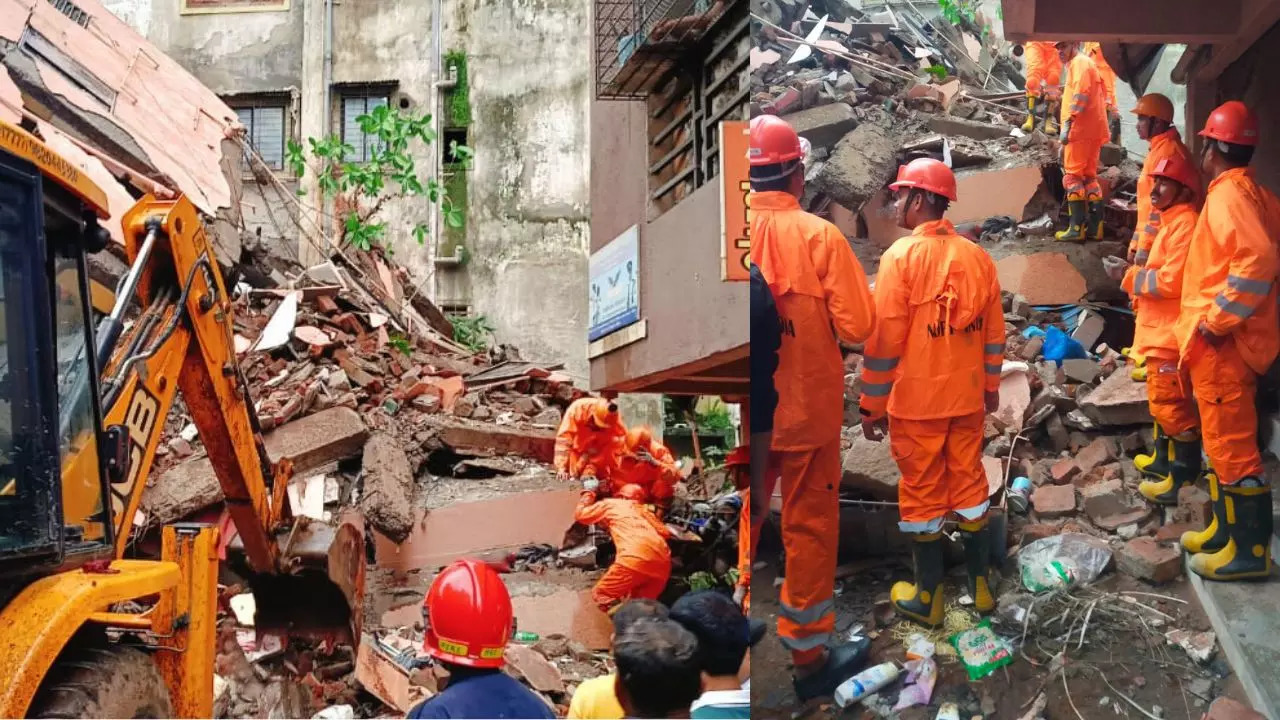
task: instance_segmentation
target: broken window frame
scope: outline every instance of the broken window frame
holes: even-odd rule
[[[293,138],[293,124],[291,120],[291,101],[287,94],[268,93],[224,98],[230,108],[236,111],[238,119],[246,127],[246,138],[252,147],[256,150],[272,173],[281,176],[289,173],[285,160],[289,140]],[[259,142],[257,115],[259,111],[269,111],[277,110],[281,113],[280,126],[280,140],[278,160],[265,154]],[[244,175],[248,177],[255,177],[255,164],[246,152],[245,160],[246,164]],[[250,114],[250,121],[246,122],[242,112],[247,110]]]
[[[180,0],[180,15],[221,14],[256,12],[264,12],[287,11],[291,8],[291,0]]]
[[[384,84],[369,84],[340,87],[337,93],[337,111],[334,117],[339,136],[343,143],[355,148],[355,153],[347,159],[352,162],[362,163],[370,161],[370,147],[376,147],[376,137],[360,131],[355,121],[356,117],[367,113],[373,108],[378,106],[377,102],[370,104],[370,100],[375,101],[381,100],[384,105],[390,107],[395,86]],[[351,118],[352,130],[360,135],[358,139],[348,135],[347,110],[348,102],[361,101],[364,108]],[[374,139],[375,143],[370,143],[370,138]]]

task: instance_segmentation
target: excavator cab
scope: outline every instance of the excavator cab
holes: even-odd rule
[[[95,329],[87,254],[102,251],[114,240],[102,224],[108,217],[106,196],[86,175],[34,136],[0,120],[0,634],[0,717],[20,716],[29,711],[57,716],[207,716],[211,707],[218,568],[237,571],[255,595],[257,635],[278,634],[359,643],[366,555],[363,521],[357,512],[345,513],[333,524],[291,515],[286,493],[292,470],[289,460],[270,462],[232,342],[232,306],[198,212],[187,198],[143,198],[120,219],[130,269],[115,291],[115,305]],[[180,391],[218,480],[235,537],[221,537],[215,526],[177,523],[163,527],[160,561],[125,559],[136,534],[135,522],[169,409]],[[104,704],[49,685],[66,680],[84,690],[74,675],[102,659],[102,653],[134,663],[134,670],[164,679],[160,691],[116,691],[126,702],[135,695],[156,701],[144,708]],[[103,642],[121,633],[142,641],[137,645]]]

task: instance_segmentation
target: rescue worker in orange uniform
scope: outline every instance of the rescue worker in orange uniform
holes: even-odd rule
[[[1120,139],[1121,125],[1115,90],[1116,74],[1107,61],[1098,42],[1084,43],[1083,50],[1084,54],[1092,60],[1097,68],[1105,89],[1107,101],[1107,116],[1111,143],[1118,143]]]
[[[742,502],[739,521],[738,542],[738,581],[735,588],[734,599],[743,609],[744,613],[749,612],[751,567],[752,563],[751,550],[750,479],[750,447],[745,445],[736,447],[726,456],[725,465],[731,476]]]
[[[882,256],[875,291],[878,327],[866,345],[860,404],[864,436],[879,441],[887,425],[892,454],[902,474],[899,489],[900,529],[913,535],[915,583],[899,582],[890,590],[893,607],[902,616],[935,628],[944,621],[942,523],[951,514],[957,515],[965,549],[969,591],[979,612],[989,612],[995,605],[988,579],[990,544],[986,518],[989,504],[988,481],[981,462],[985,415],[996,410],[1005,343],[1002,297],[994,263],[984,250],[959,234],[943,214],[958,197],[953,172],[940,161],[923,157],[900,168],[895,183],[897,223],[913,233],[896,241]]]
[[[1229,101],[1211,112],[1200,135],[1205,138],[1201,166],[1209,182],[1204,204],[1191,241],[1184,272],[1181,310],[1175,332],[1198,406],[1204,447],[1212,468],[1210,482],[1214,519],[1204,531],[1183,533],[1182,548],[1193,554],[1188,563],[1192,571],[1208,579],[1233,580],[1268,576],[1270,569],[1270,538],[1273,526],[1271,495],[1257,441],[1256,378],[1268,369],[1280,349],[1280,320],[1277,316],[1277,273],[1280,267],[1276,244],[1280,234],[1280,199],[1259,184],[1249,166],[1259,138],[1257,117],[1240,101]]]
[[[656,506],[659,517],[664,516],[674,496],[676,486],[681,477],[673,456],[666,446],[653,438],[652,431],[645,426],[629,429],[626,436],[625,452],[619,459],[619,483],[624,484],[635,484],[642,488],[651,502]]]
[[[1152,462],[1138,461],[1140,469],[1153,476],[1139,484],[1140,493],[1155,504],[1176,505],[1179,488],[1185,484],[1194,484],[1201,472],[1201,448],[1196,404],[1179,370],[1179,346],[1173,330],[1180,314],[1183,275],[1189,247],[1198,216],[1197,195],[1200,186],[1199,171],[1188,157],[1173,152],[1160,159],[1145,177],[1153,185],[1149,203],[1162,220],[1145,263],[1124,268],[1119,265],[1107,270],[1132,297],[1136,315],[1133,349],[1144,358],[1148,371],[1146,377],[1150,411],[1156,420],[1157,439],[1164,438],[1164,453],[1159,453],[1166,469],[1161,476],[1151,472]]]
[[[1026,71],[1026,88],[1028,115],[1022,127],[1023,131],[1030,132],[1034,131],[1037,112],[1042,109],[1045,114],[1043,128],[1045,133],[1052,136],[1058,134],[1057,107],[1061,97],[1061,76],[1063,65],[1053,42],[1042,41],[1028,42],[1023,45]]]
[[[1101,147],[1109,137],[1105,87],[1096,65],[1086,56],[1078,52],[1079,48],[1075,42],[1057,42],[1056,47],[1063,62],[1066,81],[1064,89],[1061,116],[1062,167],[1070,217],[1070,227],[1055,234],[1058,241],[1082,241],[1086,239],[1101,239],[1103,235],[1102,192],[1097,179]]]
[[[1137,132],[1140,138],[1148,141],[1150,147],[1137,182],[1137,210],[1138,226],[1131,239],[1128,250],[1128,258],[1138,269],[1148,263],[1153,243],[1162,225],[1162,211],[1152,204],[1156,182],[1153,170],[1167,160],[1174,161],[1177,167],[1184,168],[1191,173],[1182,179],[1195,182],[1189,186],[1193,197],[1200,198],[1202,188],[1198,168],[1173,123],[1174,113],[1173,103],[1162,94],[1147,94],[1140,98],[1132,111],[1137,117]],[[1158,421],[1154,426],[1155,448],[1153,454],[1138,454],[1133,462],[1141,473],[1161,483],[1171,475],[1170,454],[1171,440]],[[1177,353],[1176,342],[1171,345],[1169,336],[1159,342],[1172,349],[1175,360]],[[1135,311],[1143,301],[1134,296]],[[1138,327],[1138,334],[1143,334],[1141,322]],[[1162,353],[1163,357],[1168,358],[1169,353]]]
[[[803,210],[799,201],[804,191],[804,152],[794,128],[774,115],[752,117],[749,133],[751,259],[760,269],[775,300],[782,328],[782,340],[774,380],[778,393],[771,443],[781,470],[783,500],[781,524],[786,564],[777,635],[793,656],[795,690],[801,702],[830,694],[865,663],[867,642],[835,644],[834,588],[839,518],[838,496],[841,473],[841,435],[845,370],[838,341],[862,343],[874,329],[875,312],[866,276],[845,238],[835,226]]]
[[[617,470],[618,460],[625,446],[626,430],[621,420],[616,403],[603,398],[582,398],[570,404],[559,427],[555,444],[554,464],[558,478],[563,481],[594,477],[602,481],[601,488],[605,495],[610,492],[612,477]]]
[[[600,525],[610,534],[616,548],[616,559],[593,589],[592,598],[603,612],[610,613],[627,600],[639,598],[657,599],[665,588],[671,572],[671,552],[666,540],[674,535],[645,505],[647,496],[642,488],[631,483],[618,486],[615,497],[598,499],[599,481],[595,479],[583,480],[583,491],[575,511],[575,520],[585,525]]]

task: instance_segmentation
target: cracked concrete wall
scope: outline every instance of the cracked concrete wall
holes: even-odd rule
[[[570,374],[584,383],[588,374],[586,354],[586,301],[589,201],[588,111],[592,92],[590,7],[579,0],[442,0],[442,53],[457,49],[467,53],[472,119],[467,142],[477,153],[468,183],[467,234],[469,261],[455,287],[470,287],[471,308],[495,325],[497,342],[514,344],[529,359],[565,363]],[[289,11],[180,15],[177,0],[104,0],[104,4],[221,95],[303,90],[293,127],[316,127],[304,80],[304,3],[319,0],[294,0]],[[437,110],[439,99],[432,86],[436,53],[432,31],[433,2],[426,0],[364,0],[334,4],[333,83],[397,82],[392,104],[405,100],[410,111]],[[419,246],[411,229],[430,216],[426,200],[399,201],[384,214],[393,255],[434,300],[438,273],[430,247]],[[248,181],[244,184],[251,234],[259,228],[265,240],[279,234],[269,217],[286,218],[283,200],[268,198]],[[437,146],[418,155],[419,167],[438,168]],[[337,130],[341,107],[336,90],[331,105],[331,129]],[[286,257],[297,257],[296,239]]]

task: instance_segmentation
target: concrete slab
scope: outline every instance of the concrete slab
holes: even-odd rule
[[[513,549],[532,544],[550,544],[559,548],[565,533],[574,523],[573,515],[580,493],[577,488],[512,494],[478,502],[456,504],[429,511],[417,511],[417,520],[408,539],[399,545],[380,535],[376,535],[377,566],[396,571],[405,571],[443,566],[460,557],[478,555],[501,549]]]
[[[980,170],[959,173],[957,177],[957,192],[958,200],[949,207],[946,217],[954,223],[981,222],[991,217],[1008,216],[1019,222],[1025,220],[1024,211],[1043,181],[1040,166],[1025,166],[993,170]]]
[[[522,587],[513,587],[509,584],[518,630],[534,632],[543,637],[558,634],[571,638],[593,650],[607,649],[610,645],[612,633],[611,620],[591,601],[591,590],[557,589],[553,592],[542,594],[531,593]]]
[[[1268,580],[1255,583],[1231,583],[1207,582],[1188,570],[1186,574],[1217,635],[1224,654],[1241,683],[1254,709],[1262,713],[1270,720],[1280,720],[1280,645],[1275,641],[1280,635],[1280,582],[1274,572]],[[1280,555],[1280,539],[1272,537],[1272,556]]]
[[[1075,268],[1064,253],[1042,252],[1028,255],[1010,255],[996,262],[1001,289],[1021,295],[1032,305],[1054,305],[1078,302],[1087,293],[1087,285],[1084,277]]]

